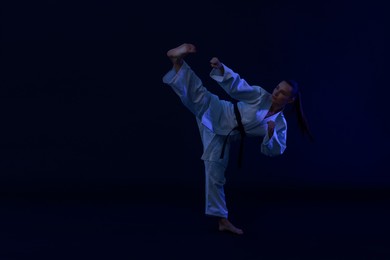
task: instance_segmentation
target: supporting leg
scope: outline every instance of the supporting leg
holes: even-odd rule
[[[226,204],[225,194],[224,189],[224,185],[226,181],[225,176],[225,166],[218,162],[204,161],[205,165],[205,195],[206,199],[205,212],[208,215],[215,216],[219,217],[218,224],[218,229],[221,231],[225,231],[230,232],[234,234],[241,235],[243,234],[243,230],[234,226],[228,219],[228,212]]]

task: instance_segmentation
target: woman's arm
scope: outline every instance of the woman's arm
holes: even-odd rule
[[[276,118],[276,122],[270,121],[268,123],[268,130],[266,135],[264,136],[263,141],[261,145],[261,152],[266,155],[269,156],[275,156],[283,154],[286,148],[287,129],[287,125],[284,119],[284,117],[280,118]]]
[[[248,103],[254,103],[258,101],[260,97],[263,93],[263,89],[257,86],[252,86],[250,85],[236,73],[225,65],[218,60],[220,59],[213,57],[210,61],[211,67],[213,68],[210,74],[211,78],[218,82],[221,87],[233,98]]]

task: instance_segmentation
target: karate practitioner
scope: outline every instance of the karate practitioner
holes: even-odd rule
[[[224,189],[225,179],[225,171],[228,164],[229,156],[230,141],[248,136],[263,136],[260,151],[267,156],[275,156],[283,154],[286,147],[287,124],[283,112],[285,105],[295,103],[301,130],[311,136],[301,109],[297,84],[293,81],[283,81],[278,84],[271,94],[259,86],[250,85],[243,79],[215,57],[210,60],[212,69],[210,75],[232,98],[239,101],[235,104],[225,100],[221,100],[205,88],[198,77],[184,60],[187,55],[196,52],[196,48],[193,44],[185,43],[168,51],[167,55],[172,62],[173,68],[164,75],[163,82],[171,87],[180,98],[182,102],[196,117],[203,145],[203,153],[201,158],[204,162],[205,170],[205,214],[218,217],[218,227],[220,231],[228,231],[239,235],[243,234],[243,230],[233,225],[228,219],[228,210],[226,205]]]

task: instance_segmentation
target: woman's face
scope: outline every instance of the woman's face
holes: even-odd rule
[[[279,106],[284,107],[285,105],[294,101],[294,99],[292,96],[292,92],[293,88],[285,81],[281,81],[274,89],[272,93],[272,101],[273,103],[278,105]]]

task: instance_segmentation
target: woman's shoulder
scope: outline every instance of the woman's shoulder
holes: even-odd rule
[[[252,87],[257,88],[260,93],[265,96],[271,96],[271,93],[267,91],[267,90],[262,87],[258,85],[252,85]]]

